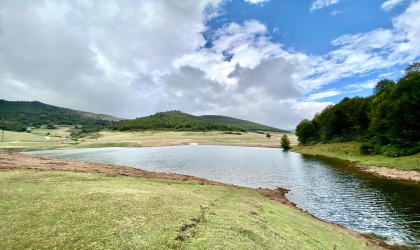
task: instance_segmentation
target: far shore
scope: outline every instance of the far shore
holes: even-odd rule
[[[310,146],[300,146],[292,148],[291,151],[303,154],[312,155],[335,158],[349,161],[356,163],[356,167],[365,172],[373,174],[377,176],[396,180],[400,180],[414,182],[420,184],[420,153],[415,155],[398,157],[397,158],[389,157],[382,155],[361,155],[358,148],[359,144],[351,141],[342,143],[318,144]]]

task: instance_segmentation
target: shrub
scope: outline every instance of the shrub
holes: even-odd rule
[[[291,148],[290,145],[290,141],[287,135],[283,135],[283,137],[281,139],[281,147],[285,150],[289,150]]]
[[[48,128],[46,129],[58,129],[58,127],[57,127],[52,124],[48,124],[46,127]]]
[[[372,154],[374,150],[374,147],[371,145],[366,143],[362,143],[360,146],[359,150],[361,154],[368,155],[368,154]]]

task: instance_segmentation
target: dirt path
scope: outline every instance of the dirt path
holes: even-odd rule
[[[22,169],[41,171],[66,171],[88,173],[97,173],[112,177],[113,176],[126,176],[142,178],[161,179],[167,179],[179,181],[188,181],[197,182],[204,185],[216,185],[231,186],[237,188],[246,188],[213,181],[197,177],[185,175],[169,173],[162,173],[152,172],[134,168],[123,166],[88,162],[50,158],[23,154],[19,153],[0,151],[0,171],[6,171]],[[292,208],[307,213],[296,207],[296,205],[288,200],[285,195],[289,190],[281,188],[273,190],[260,188],[255,190],[262,195],[270,199]],[[343,227],[334,223],[324,222],[328,223],[341,230],[345,230],[348,234],[366,241],[366,244],[376,249],[398,249],[349,229]],[[312,215],[308,214],[314,218],[320,220]]]

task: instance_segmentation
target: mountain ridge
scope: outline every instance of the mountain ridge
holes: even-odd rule
[[[247,130],[254,131],[276,132],[286,133],[290,133],[290,131],[273,127],[246,120],[231,117],[227,116],[217,115],[202,115],[204,116],[199,116],[216,122],[217,122],[226,124],[243,128]]]

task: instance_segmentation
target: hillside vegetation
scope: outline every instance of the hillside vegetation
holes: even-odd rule
[[[353,140],[361,142],[360,153],[365,154],[380,154],[395,157],[414,154],[420,151],[420,63],[414,63],[406,69],[406,75],[396,83],[392,80],[386,79],[379,81],[375,87],[372,96],[366,97],[344,98],[341,102],[334,106],[330,106],[310,120],[304,120],[296,127],[296,134],[299,140],[302,145],[312,145],[320,142],[325,143],[351,141]]]
[[[262,131],[273,132],[286,133],[290,133],[290,131],[285,130],[272,127],[253,122],[245,120],[230,117],[217,115],[203,115],[205,116],[200,116],[200,117],[219,123],[221,123],[242,128],[246,130],[253,131]]]
[[[39,126],[48,124],[61,125],[81,125],[85,128],[94,127],[102,127],[112,123],[112,121],[122,120],[111,116],[91,113],[53,106],[36,101],[29,102],[25,101],[12,101],[0,100],[0,129],[12,131],[25,131],[28,126]]]
[[[245,131],[245,129],[215,122],[199,117],[177,111],[168,111],[166,112],[161,112],[150,116],[139,118],[132,120],[126,120],[110,125],[109,128],[113,130],[124,131],[133,130],[131,131],[140,130],[162,130],[185,131],[208,131],[212,130],[225,131]]]

